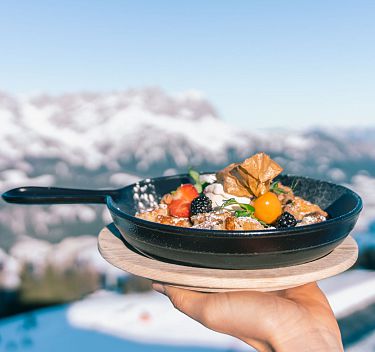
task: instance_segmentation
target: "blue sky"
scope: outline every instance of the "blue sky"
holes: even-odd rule
[[[375,1],[354,0],[274,1],[261,0],[149,1],[140,0],[132,1],[121,0],[19,1],[1,1],[0,8],[0,89],[14,93],[26,93],[43,91],[55,93],[83,90],[106,91],[148,86],[159,86],[171,93],[193,89],[201,91],[217,108],[222,118],[245,128],[282,126],[298,128],[313,125],[346,126],[375,125]]]

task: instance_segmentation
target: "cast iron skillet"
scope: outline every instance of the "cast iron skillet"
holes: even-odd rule
[[[191,183],[189,175],[178,175],[144,180],[117,190],[88,190],[34,187],[24,187],[11,190],[2,195],[4,200],[11,203],[34,204],[89,203],[105,203],[111,213],[114,223],[128,243],[145,254],[165,261],[195,266],[228,269],[257,269],[296,265],[317,259],[327,254],[343,241],[353,228],[362,208],[361,198],[354,192],[342,186],[309,178],[285,175],[277,177],[285,185],[294,185],[295,194],[319,205],[329,214],[329,219],[322,223],[286,229],[279,229],[260,231],[226,231],[185,228],[160,224],[137,218],[134,215],[142,206],[146,208],[183,183]]]

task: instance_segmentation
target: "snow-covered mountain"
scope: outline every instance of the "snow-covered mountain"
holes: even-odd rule
[[[257,130],[256,117],[250,117],[245,126],[235,127],[219,118],[213,106],[198,93],[193,91],[171,96],[156,87],[138,90],[106,93],[83,93],[59,95],[44,95],[16,97],[6,93],[0,93],[0,191],[24,185],[53,185],[91,188],[106,187],[119,187],[135,181],[139,178],[183,172],[191,165],[203,170],[219,169],[230,162],[241,160],[257,151],[269,152],[284,168],[286,172],[313,176],[348,183],[358,174],[364,174],[371,178],[375,176],[375,130],[324,130],[294,131],[287,128],[263,131]],[[65,237],[83,234],[96,234],[108,217],[103,207],[82,205],[45,207],[6,205],[2,202],[0,210],[0,246],[8,248],[20,234],[57,241]]]

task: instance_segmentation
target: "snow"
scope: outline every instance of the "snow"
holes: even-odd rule
[[[212,163],[225,163],[228,158],[228,150],[234,150],[239,159],[248,156],[256,150],[267,150],[276,154],[283,153],[290,159],[305,163],[313,152],[316,156],[329,154],[328,160],[364,156],[375,157],[373,152],[356,137],[354,146],[344,142],[351,136],[341,131],[322,134],[311,132],[292,130],[272,130],[262,131],[252,128],[236,128],[219,119],[215,110],[202,94],[194,91],[189,91],[174,95],[169,95],[157,88],[145,89],[106,93],[80,93],[52,96],[48,95],[28,96],[17,98],[3,93],[0,100],[0,115],[2,119],[0,160],[9,168],[28,157],[41,158],[55,158],[68,165],[83,166],[89,170],[97,170],[103,166],[116,169],[117,161],[135,157],[139,170],[146,170],[152,165],[166,160],[167,156],[171,156],[177,166],[181,167],[208,161]]]
[[[249,346],[232,337],[212,331],[187,317],[182,313],[174,309],[167,298],[155,292],[121,295],[102,291],[94,294],[83,300],[75,303],[69,307],[67,315],[69,323],[78,328],[90,329],[145,343],[156,344],[202,346],[241,351],[249,351]]]
[[[10,249],[10,255],[17,260],[22,264],[28,264],[32,265],[34,273],[38,276],[42,275],[47,265],[47,257],[52,248],[51,244],[45,241],[40,240],[31,238],[25,238],[20,240]]]
[[[5,287],[5,282],[12,280],[19,284],[20,280],[19,276],[21,267],[26,264],[32,267],[32,273],[37,277],[43,276],[47,267],[50,266],[56,270],[63,271],[70,269],[77,270],[77,268],[82,269],[86,269],[105,276],[108,282],[115,282],[117,278],[127,276],[128,274],[116,268],[103,259],[97,248],[97,236],[84,235],[77,237],[69,237],[56,244],[51,244],[46,241],[30,238],[25,236],[20,238],[10,250],[9,255],[0,249],[0,263],[4,270],[2,276],[0,271],[0,287]]]
[[[80,250],[77,254],[75,259],[75,263],[79,266],[93,269],[97,273],[105,275],[108,282],[116,282],[117,278],[122,277],[128,276],[127,273],[111,265],[98,253],[97,244],[94,246],[89,246]]]
[[[375,341],[375,332],[366,335],[366,336],[353,346],[348,346],[350,347],[346,349],[346,352],[367,352],[374,351]]]
[[[336,182],[343,182],[345,180],[346,176],[343,170],[342,170],[338,168],[334,168],[328,171],[328,176],[329,174],[330,178]]]
[[[95,236],[85,235],[87,236],[72,237],[68,237],[64,239],[59,243],[55,245],[53,249],[50,253],[48,257],[48,261],[50,265],[57,269],[62,270],[74,267],[75,262],[78,254],[84,249],[93,247],[97,248],[97,239]]]
[[[112,185],[117,186],[123,187],[130,184],[134,183],[140,180],[140,178],[135,175],[134,175],[127,173],[115,173],[111,175],[109,181]]]
[[[28,168],[28,164],[23,164],[19,163],[21,164],[19,169],[8,169],[0,172],[0,190],[5,190],[16,187],[20,185],[45,186],[51,186],[54,182],[54,176],[48,174],[35,177],[31,177],[27,176],[27,171],[22,170],[22,165],[24,168]]]
[[[10,256],[4,251],[0,248],[0,288],[7,290],[14,290],[18,289],[21,283],[20,275],[21,271],[21,266],[18,260]]]
[[[357,192],[361,196],[363,203],[363,210],[356,225],[356,232],[367,231],[370,224],[374,221],[375,217],[375,178],[365,175],[359,174],[352,178],[352,183],[347,186]]]
[[[367,270],[350,270],[339,275],[328,279],[322,280],[319,285],[325,293],[326,293],[331,306],[337,318],[342,318],[349,315],[358,310],[365,308],[366,306],[375,302],[375,271]]]
[[[133,138],[143,133],[153,138],[145,138],[138,143],[133,144],[141,154],[147,156],[149,160],[143,160],[147,165],[163,157],[164,151],[163,142],[155,146],[155,139],[163,132],[167,137],[182,138],[198,148],[204,146],[208,138],[210,152],[222,149],[228,142],[232,143],[235,130],[231,133],[226,124],[218,120],[210,104],[194,92],[181,93],[178,97],[170,97],[157,89],[143,90],[104,94],[83,94],[59,96],[54,97],[45,95],[35,97],[11,98],[18,109],[10,110],[8,104],[0,107],[0,111],[4,124],[0,132],[0,136],[4,145],[0,153],[1,158],[14,162],[27,156],[57,158],[73,165],[83,165],[88,169],[94,170],[106,164],[108,158],[116,160],[130,147],[124,145],[124,140]],[[186,165],[185,155],[178,148],[173,155],[179,165]]]
[[[335,131],[267,130],[262,131],[251,125],[235,127],[218,118],[216,111],[200,92],[190,91],[169,95],[156,87],[119,92],[97,93],[76,93],[52,96],[45,94],[17,97],[0,92],[0,114],[2,125],[0,136],[2,143],[0,150],[0,192],[16,187],[26,185],[49,186],[84,186],[88,188],[121,187],[137,181],[141,175],[170,174],[181,172],[191,166],[215,170],[232,161],[239,161],[257,151],[269,152],[290,173],[326,178],[339,182],[351,183],[351,162],[360,159],[374,163],[373,132],[365,130],[361,132],[342,130]],[[0,214],[0,223],[12,234],[47,235],[54,231],[53,226],[62,226],[79,222],[89,224],[100,215],[90,206],[70,206],[67,211],[57,207],[18,210],[14,207],[5,209],[5,214]],[[365,199],[365,205],[359,229],[365,229],[375,212],[375,206]],[[367,180],[353,179],[353,187],[366,197],[369,188],[364,186],[363,181],[368,181],[373,188],[374,173],[369,168]],[[104,211],[104,220],[109,218]]]

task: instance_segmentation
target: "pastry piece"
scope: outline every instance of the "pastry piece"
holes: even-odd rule
[[[293,201],[289,204],[285,205],[284,209],[284,212],[288,212],[294,216],[297,220],[301,220],[307,215],[314,213],[321,215],[326,218],[328,214],[324,211],[317,205],[303,199],[297,196],[295,196]]]
[[[188,218],[170,216],[168,210],[167,204],[160,204],[157,208],[138,213],[134,216],[149,221],[155,222],[168,225],[186,227],[191,227],[191,224]]]
[[[239,165],[239,163],[233,163],[217,173],[216,175],[218,183],[222,184],[225,192],[238,197],[251,197],[252,195],[250,190],[245,184],[241,183],[239,178],[236,174],[236,169]]]
[[[254,196],[258,197],[263,194],[269,191],[272,181],[283,169],[265,153],[258,153],[242,162],[243,163],[238,163],[232,164],[220,171],[216,174],[218,182],[223,184],[225,192],[237,196],[253,197]]]
[[[319,213],[312,213],[307,215],[302,219],[303,220],[296,225],[297,226],[301,226],[313,224],[322,222],[326,220],[326,217]]]
[[[158,215],[156,219],[156,222],[163,224],[168,225],[183,227],[191,227],[191,224],[188,218],[182,218],[171,216]]]
[[[263,230],[264,228],[256,219],[249,217],[237,217],[233,216],[230,212],[224,210],[207,213],[198,214],[191,217],[193,224],[192,228],[208,229],[213,230],[244,231],[259,230]]]
[[[141,213],[136,213],[135,217],[150,221],[157,222],[157,217],[160,216],[168,216],[168,209],[167,205],[163,204],[160,204],[159,206],[153,209],[148,210],[140,212]]]
[[[284,185],[280,182],[278,182],[277,187],[279,189],[282,191],[283,191],[283,193],[279,193],[277,196],[280,201],[282,205],[285,205],[292,202],[293,201],[295,197],[293,191],[290,187]]]
[[[191,220],[193,224],[193,228],[207,229],[216,230],[226,230],[226,219],[232,216],[230,212],[223,210],[218,210],[220,211],[215,211],[207,213],[202,213],[192,216]]]
[[[251,217],[233,217],[227,219],[228,222],[228,219],[233,219],[234,228],[229,228],[229,226],[227,226],[226,230],[250,231],[259,230],[263,230],[265,229],[263,225],[257,220]]]

